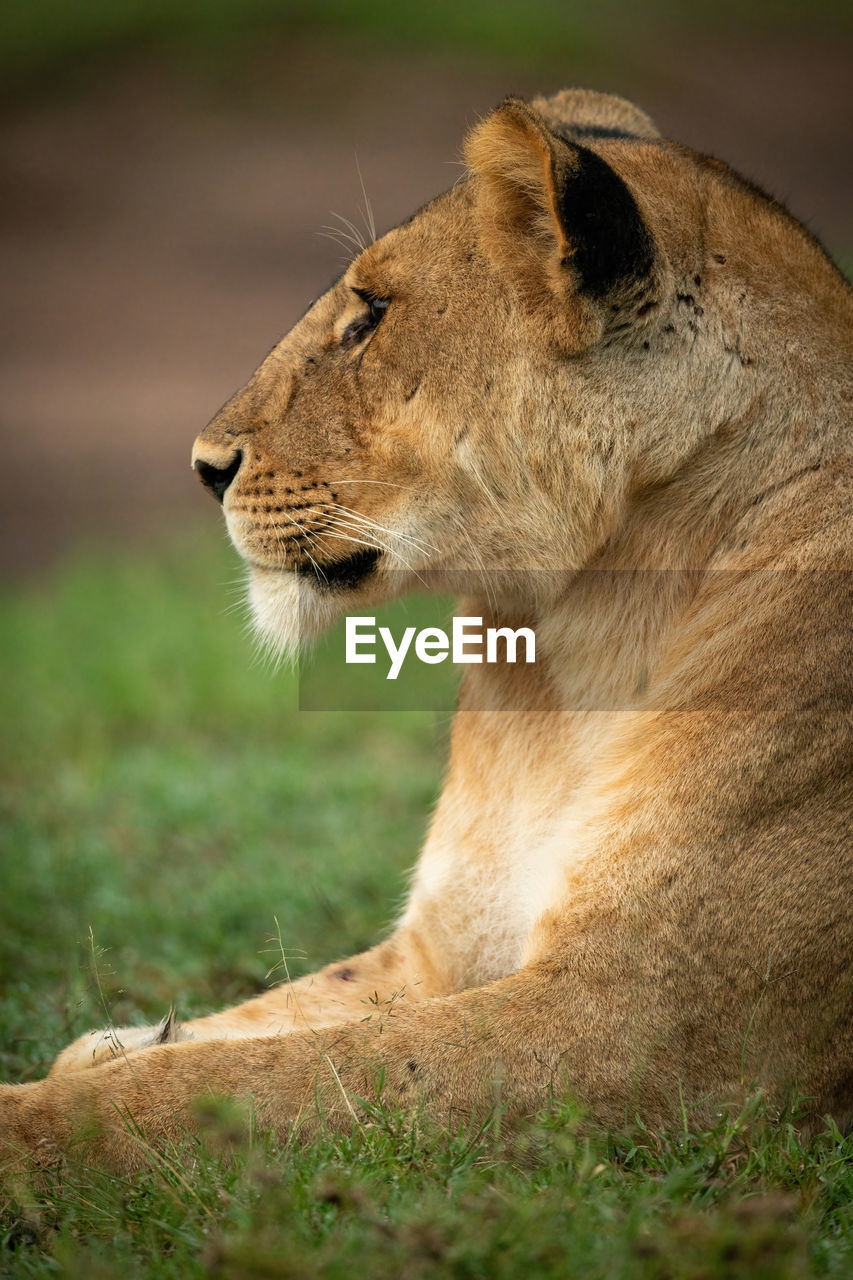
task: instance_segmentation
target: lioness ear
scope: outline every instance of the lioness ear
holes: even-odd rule
[[[548,321],[554,340],[563,348],[577,353],[597,341],[603,331],[605,312],[602,301],[637,278],[649,275],[654,263],[654,243],[625,181],[593,150],[553,134],[540,114],[520,100],[509,98],[471,132],[466,144],[466,160],[477,178],[476,213],[482,247],[495,264],[510,274],[528,309]]]

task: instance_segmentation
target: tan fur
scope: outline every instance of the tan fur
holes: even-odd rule
[[[66,1049],[45,1082],[5,1089],[0,1101],[11,1151],[53,1152],[75,1125],[96,1121],[95,1156],[122,1169],[139,1163],[139,1147],[118,1117],[126,1112],[151,1140],[173,1139],[194,1123],[193,1097],[209,1091],[253,1097],[262,1122],[282,1131],[323,1102],[330,1120],[345,1123],[382,1063],[388,1100],[424,1104],[440,1120],[485,1114],[499,1096],[512,1120],[536,1110],[555,1088],[572,1092],[603,1122],[671,1119],[684,1104],[708,1111],[759,1083],[779,1099],[796,1086],[815,1117],[831,1111],[843,1126],[853,1118],[853,863],[851,856],[850,494],[851,291],[818,246],[783,210],[717,162],[660,139],[645,114],[621,100],[573,90],[530,106],[510,99],[476,128],[467,146],[472,176],[368,248],[286,337],[195,443],[196,460],[222,469],[242,450],[242,465],[223,502],[231,536],[249,563],[256,620],[272,644],[293,649],[343,612],[358,613],[427,579],[457,586],[463,613],[537,629],[537,666],[467,667],[453,732],[449,773],[400,925],[387,943],[227,1011],[175,1028],[119,1033],[123,1049],[96,1035]],[[599,210],[582,206],[593,184],[613,180],[614,200],[633,200],[654,251],[642,268],[608,280],[611,244],[595,242]],[[373,573],[334,591],[296,572],[316,563],[327,571],[367,545],[383,548]],[[375,330],[351,340],[367,309],[353,287],[391,302]]]

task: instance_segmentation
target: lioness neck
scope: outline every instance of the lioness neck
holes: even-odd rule
[[[760,415],[764,395],[757,395],[748,416],[714,433],[667,484],[633,495],[621,527],[584,570],[554,577],[561,589],[546,605],[525,615],[516,606],[503,613],[484,599],[463,601],[462,612],[482,615],[490,625],[532,626],[536,635],[536,664],[467,667],[453,729],[449,775],[421,861],[404,924],[432,937],[438,932],[450,983],[484,981],[517,968],[543,904],[558,895],[568,873],[593,848],[589,837],[613,764],[630,738],[635,745],[645,719],[660,714],[658,671],[672,671],[672,654],[695,617],[697,598],[728,616],[727,591],[749,571],[772,572],[793,562],[823,567],[822,559],[810,560],[815,540],[825,553],[827,545],[818,525],[838,518],[849,499],[851,467],[840,455],[837,419],[827,410],[798,454],[795,432],[774,431]],[[449,894],[464,917],[464,930],[447,904]],[[769,437],[766,447],[756,445],[754,431]],[[709,487],[709,472],[719,480]]]

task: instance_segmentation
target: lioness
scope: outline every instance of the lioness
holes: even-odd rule
[[[196,1123],[193,1099],[207,1091],[253,1098],[261,1123],[281,1131],[317,1108],[344,1124],[381,1079],[384,1098],[451,1122],[502,1106],[511,1120],[535,1111],[555,1089],[572,1093],[602,1122],[665,1121],[685,1106],[712,1109],[758,1084],[780,1100],[795,1086],[812,1116],[853,1120],[853,864],[851,808],[851,290],[819,245],[783,208],[718,161],[661,138],[646,114],[620,99],[578,90],[531,102],[508,98],[467,138],[468,177],[362,252],[195,441],[194,468],[222,503],[231,536],[250,567],[253,616],[271,643],[288,648],[344,613],[361,612],[438,572],[455,574],[465,614],[536,630],[536,664],[466,667],[447,778],[400,924],[386,942],[232,1009],[188,1023],[86,1036],[63,1052],[45,1081],[4,1089],[0,1113],[11,1150],[52,1151],[79,1124],[95,1122],[92,1155],[122,1170],[141,1159],[134,1127],[153,1140],[175,1139]]]

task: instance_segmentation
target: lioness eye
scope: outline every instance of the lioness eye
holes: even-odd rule
[[[389,304],[389,299],[368,298],[368,303],[370,318],[374,325],[378,324]]]
[[[375,330],[390,304],[390,299],[378,298],[358,289],[352,290],[367,305],[367,312],[350,322],[342,334],[341,345],[345,347],[351,346],[362,340]]]

